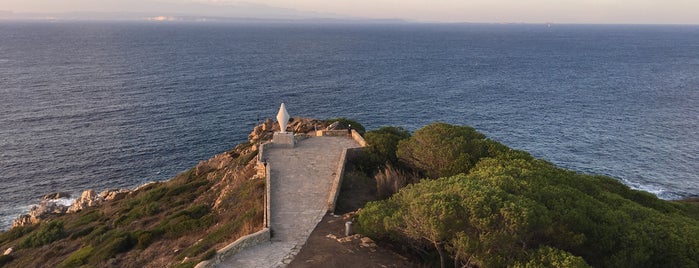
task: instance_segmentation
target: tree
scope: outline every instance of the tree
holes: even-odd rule
[[[410,238],[418,240],[423,239],[432,244],[439,255],[440,261],[440,267],[445,267],[445,254],[444,246],[452,235],[462,228],[463,210],[460,206],[460,201],[458,197],[454,195],[446,193],[433,193],[435,192],[422,193],[409,189],[405,189],[400,197],[399,203],[403,204],[399,208],[398,215],[393,217],[389,224],[391,228],[396,229]]]
[[[400,141],[397,150],[397,156],[399,160],[411,167],[417,169],[424,171],[425,175],[430,178],[434,178],[452,176],[461,173],[467,173],[481,157],[494,156],[490,149],[495,149],[499,146],[493,146],[493,142],[486,139],[484,135],[478,132],[471,127],[465,126],[455,126],[444,123],[434,123],[421,129],[417,130],[411,138]]]
[[[583,268],[590,267],[584,260],[584,259],[563,250],[558,249],[545,246],[543,246],[533,251],[529,260],[525,263],[516,263],[512,268],[533,268],[550,267],[555,268],[559,267],[576,268]]]
[[[374,203],[359,213],[360,226],[373,231],[372,235],[404,244],[417,241],[416,248],[421,249],[432,246],[439,255],[442,265],[449,254],[457,266],[498,267],[586,267],[588,263],[595,267],[697,267],[699,263],[699,214],[693,205],[665,201],[649,194],[631,189],[613,178],[587,175],[559,168],[548,162],[532,158],[528,153],[509,149],[472,133],[469,129],[438,123],[419,130],[410,138],[399,143],[397,152],[399,159],[432,175],[448,174],[462,168],[459,175],[422,181],[405,187],[387,200]],[[469,164],[468,168],[459,167],[458,163]],[[465,158],[470,161],[459,162]]]
[[[400,141],[410,138],[410,133],[402,128],[389,126],[387,127],[383,127],[377,130],[367,132],[364,138],[369,145],[364,150],[365,155],[372,163],[380,165],[388,163],[394,166],[398,165],[398,159],[396,155],[397,148]]]

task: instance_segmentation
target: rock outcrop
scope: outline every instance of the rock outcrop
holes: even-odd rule
[[[11,228],[26,226],[27,226],[38,223],[40,221],[37,219],[32,219],[29,215],[25,214],[21,215],[13,221]]]
[[[261,124],[256,126],[253,130],[251,134],[249,134],[248,139],[251,143],[255,143],[262,140],[268,140],[272,138],[273,132],[279,131],[279,125],[270,119],[268,118]]]
[[[322,130],[326,125],[324,122],[316,119],[300,117],[296,117],[291,119],[287,128],[287,129],[296,133],[306,133],[311,132],[317,130]]]
[[[42,197],[42,200],[53,200],[63,198],[70,198],[71,196],[71,194],[66,192],[57,192],[55,193],[47,194]]]
[[[132,192],[132,191],[124,189],[120,189],[118,190],[107,190],[103,191],[100,193],[100,197],[105,201],[115,201],[120,200],[124,198],[130,193]]]
[[[326,125],[324,122],[316,119],[301,117],[294,117],[289,120],[287,127],[287,131],[290,131],[294,133],[307,133],[312,131],[325,129]],[[259,141],[270,140],[272,137],[274,132],[279,130],[279,124],[275,122],[268,118],[261,124],[256,126],[248,137],[248,138],[251,143],[255,143]]]
[[[82,210],[88,207],[99,205],[104,201],[104,198],[96,193],[96,191],[92,190],[87,190],[82,193],[80,198],[76,199],[74,203],[68,208],[67,213],[73,213]]]
[[[98,194],[93,190],[87,190],[82,193],[80,198],[76,199],[69,207],[56,201],[59,199],[68,198],[72,195],[62,192],[44,195],[39,204],[32,206],[28,214],[21,215],[13,221],[11,228],[36,224],[42,220],[52,215],[72,213],[82,210],[89,207],[100,205],[106,201],[114,201],[122,199],[133,191],[123,189],[117,190],[106,190],[99,194]]]
[[[67,212],[69,207],[57,201],[60,199],[70,198],[70,193],[62,192],[57,192],[49,194],[43,196],[41,201],[38,204],[31,207],[29,213],[20,216],[13,221],[11,228],[30,225],[39,223],[43,219],[47,217],[52,214],[63,214]]]
[[[67,212],[68,207],[64,205],[54,202],[51,200],[42,200],[38,205],[32,206],[28,214],[22,215],[17,218],[12,224],[12,228],[20,226],[25,226],[34,224],[38,223],[43,219],[47,217],[52,214],[63,214]]]

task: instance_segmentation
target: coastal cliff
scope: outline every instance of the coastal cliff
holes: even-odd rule
[[[169,267],[177,265],[191,265],[211,255],[218,248],[242,236],[262,228],[264,180],[255,177],[254,160],[258,150],[253,144],[244,143],[231,150],[216,156],[177,176],[170,181],[150,183],[129,191],[106,191],[100,194],[88,189],[69,207],[47,201],[31,210],[29,215],[21,216],[11,230],[0,235],[0,248],[11,251],[7,267],[76,267],[87,264],[102,267]]]
[[[649,193],[631,189],[614,178],[585,174],[564,169],[488,138],[471,127],[434,123],[412,133],[398,127],[387,127],[367,132],[364,136],[368,144],[359,156],[348,163],[349,188],[358,188],[345,203],[358,210],[349,214],[358,233],[413,259],[409,261],[425,266],[502,267],[696,267],[699,261],[699,203],[690,199],[679,202],[662,200]],[[191,267],[214,256],[217,250],[243,236],[261,230],[263,221],[265,182],[256,173],[259,143],[269,139],[279,126],[267,120],[251,132],[248,141],[210,159],[168,181],[151,183],[133,190],[87,191],[73,204],[38,206],[17,221],[17,226],[0,235],[0,266],[17,267]],[[321,121],[294,118],[288,126],[298,134],[316,130],[349,127],[351,121],[343,119]],[[334,251],[323,246],[308,252],[323,252],[328,256],[353,255],[342,246]],[[58,192],[44,198],[48,200],[61,199],[65,196]],[[351,126],[364,133],[362,126],[352,121]]]
[[[25,215],[18,217],[9,231],[0,234],[0,250],[6,254],[0,255],[0,267],[75,267],[86,265],[105,267],[190,267],[213,256],[217,250],[241,237],[262,230],[265,180],[257,176],[256,166],[259,144],[271,138],[274,131],[280,130],[278,124],[268,119],[253,129],[247,141],[226,152],[217,155],[180,174],[168,181],[147,183],[134,189],[116,189],[100,191],[86,190],[72,202],[67,202],[71,196],[65,193],[48,194]],[[292,118],[287,129],[296,133],[305,133],[320,128],[327,129],[330,123],[308,118]]]

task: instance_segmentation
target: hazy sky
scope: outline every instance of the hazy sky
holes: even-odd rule
[[[393,18],[424,21],[445,22],[527,22],[538,23],[545,22],[568,23],[656,23],[699,24],[699,0],[344,0],[340,1],[330,0],[248,0],[244,1],[228,0],[0,0],[0,10],[7,10],[23,12],[107,11],[157,11],[160,4],[182,4],[194,2],[221,5],[229,4],[262,5],[304,11],[318,12],[325,15],[349,16],[367,18]],[[186,5],[176,5],[181,7],[181,12],[188,12]]]

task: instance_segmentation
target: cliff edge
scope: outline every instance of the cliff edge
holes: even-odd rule
[[[105,190],[100,193],[93,190],[86,190],[72,203],[65,202],[66,193],[47,194],[40,204],[33,207],[29,213],[18,218],[11,229],[0,234],[0,267],[75,267],[86,265],[101,267],[190,267],[213,256],[217,250],[243,236],[263,229],[265,181],[256,175],[256,159],[260,142],[270,139],[273,132],[280,127],[269,119],[254,128],[247,141],[226,152],[216,155],[168,181],[147,183],[134,189]],[[298,133],[304,133],[328,125],[318,120],[303,118],[293,118],[288,128]]]

